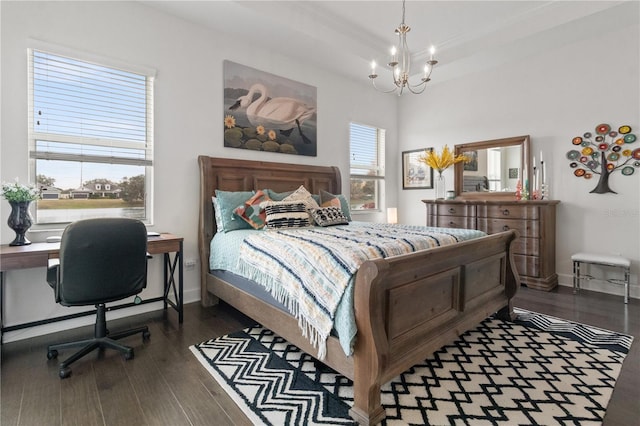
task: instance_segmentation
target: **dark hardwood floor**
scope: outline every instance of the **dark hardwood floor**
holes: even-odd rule
[[[247,425],[251,424],[220,387],[202,367],[188,349],[190,345],[243,328],[253,322],[226,304],[204,309],[197,302],[185,306],[185,322],[180,327],[172,311],[165,317],[161,311],[113,321],[109,325],[113,331],[143,324],[149,325],[152,334],[149,342],[143,344],[140,336],[129,337],[123,341],[135,348],[135,358],[127,362],[113,351],[91,354],[72,365],[73,375],[64,381],[58,378],[57,361],[46,359],[46,348],[48,344],[82,337],[93,333],[92,326],[6,344],[2,346],[0,410],[1,426],[18,425],[176,425]],[[575,297],[566,286],[547,293],[522,287],[515,299],[515,306],[636,336],[640,336],[640,301],[634,298],[625,307],[621,297],[586,291]],[[640,424],[640,351],[639,342],[635,341],[624,363],[604,421],[605,426]],[[70,351],[60,352],[60,358],[67,357]]]

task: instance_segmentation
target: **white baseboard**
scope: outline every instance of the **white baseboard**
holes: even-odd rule
[[[95,315],[88,315],[83,317],[68,320],[7,332],[3,334],[3,343],[7,343],[20,340],[67,330],[84,326],[95,324]],[[107,313],[107,321],[162,309],[162,301],[110,311]],[[200,300],[200,289],[195,289],[185,290],[183,294],[183,303],[192,303]],[[173,308],[169,307],[168,310],[172,313],[176,313]],[[5,324],[5,326],[10,326],[13,324]]]

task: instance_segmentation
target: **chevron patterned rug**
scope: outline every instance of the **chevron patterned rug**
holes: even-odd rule
[[[443,347],[422,363],[410,369],[383,386],[382,403],[388,416],[382,425],[596,425],[601,423],[624,359],[631,345],[633,337],[518,309],[518,319],[514,324],[489,317],[476,328],[464,334],[453,344]],[[202,364],[233,399],[255,425],[350,425],[354,423],[347,413],[353,401],[352,382],[328,368],[269,330],[257,326],[191,346],[191,350]]]

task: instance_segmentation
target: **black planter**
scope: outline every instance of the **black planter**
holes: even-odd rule
[[[25,237],[25,234],[32,225],[33,220],[29,211],[29,206],[32,201],[25,201],[23,202],[9,202],[12,209],[7,222],[9,227],[16,233],[16,238],[8,245],[13,246],[19,246],[28,245],[32,243]]]

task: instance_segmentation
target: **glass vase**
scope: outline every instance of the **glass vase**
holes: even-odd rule
[[[441,175],[443,174],[438,174],[435,179],[434,185],[435,189],[435,197],[437,200],[440,199],[445,199],[446,188],[445,184],[445,180],[444,176]]]
[[[9,227],[16,233],[16,238],[8,245],[13,246],[22,246],[32,244],[25,236],[25,234],[32,225],[33,221],[29,209],[30,201],[25,201],[23,202],[10,202],[11,207],[11,211],[7,222]]]

